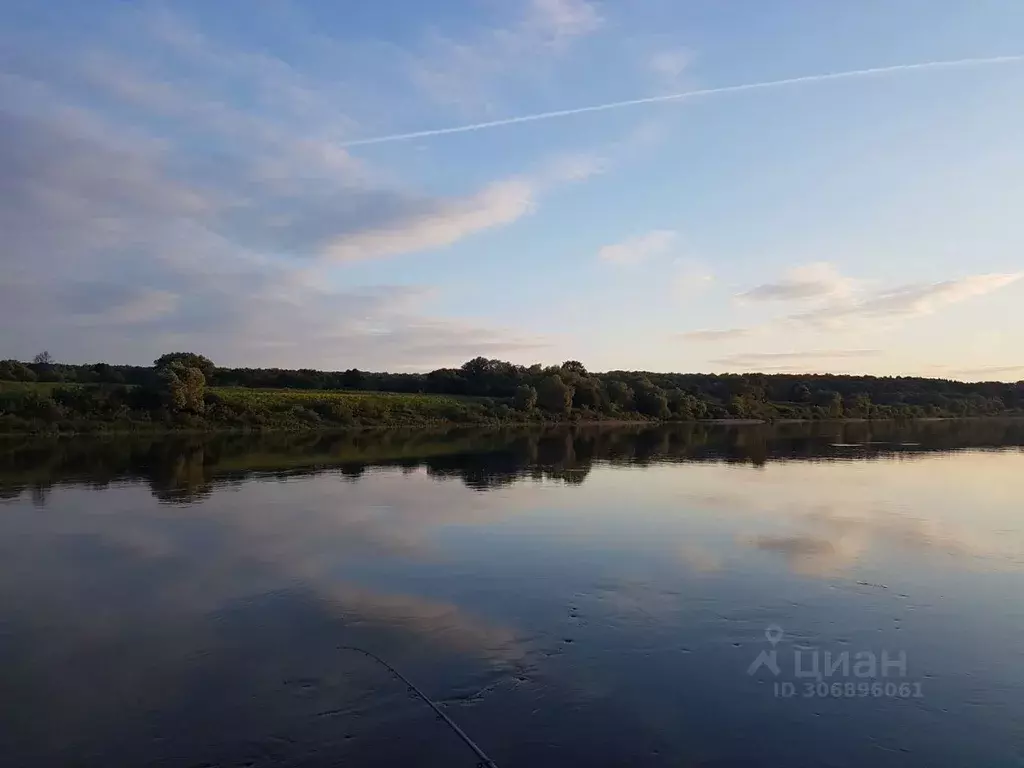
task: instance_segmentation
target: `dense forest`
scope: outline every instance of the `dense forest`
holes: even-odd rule
[[[45,351],[30,362],[0,360],[0,431],[91,431],[109,429],[296,429],[373,426],[407,426],[452,423],[502,423],[617,420],[630,421],[729,419],[877,419],[1012,415],[1024,413],[1024,382],[966,383],[943,379],[807,374],[691,374],[620,371],[592,373],[576,360],[556,366],[524,366],[480,356],[458,367],[424,373],[382,373],[356,370],[332,371],[218,367],[206,357],[192,353],[166,353],[149,366],[58,363]]]

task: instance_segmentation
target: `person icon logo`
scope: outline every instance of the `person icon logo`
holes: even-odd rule
[[[748,675],[754,675],[763,667],[767,667],[774,676],[778,676],[781,671],[778,665],[776,646],[784,638],[784,631],[780,626],[772,624],[765,629],[765,637],[771,646],[771,650],[766,651],[762,650],[755,660],[749,666],[747,671]]]

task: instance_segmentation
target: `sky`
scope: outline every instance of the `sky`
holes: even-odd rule
[[[1024,8],[1018,0],[865,0],[437,0],[433,1],[209,0],[0,0],[5,22],[0,33],[0,356],[28,359],[45,348],[59,361],[147,364],[165,351],[198,351],[222,365],[413,371],[453,366],[479,355],[526,364],[580,360],[589,370],[831,372],[1024,380],[1024,330],[1014,311],[1024,302]]]

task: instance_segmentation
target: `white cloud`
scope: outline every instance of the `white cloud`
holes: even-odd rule
[[[176,294],[169,291],[155,289],[139,289],[135,294],[125,299],[122,303],[113,305],[93,314],[86,314],[75,320],[84,325],[125,325],[149,322],[169,316],[178,309],[180,297]]]
[[[598,251],[598,258],[603,262],[620,265],[635,265],[666,254],[675,242],[677,233],[670,230],[655,230],[617,243],[604,246]]]
[[[883,357],[883,351],[872,349],[824,349],[789,352],[756,352],[732,354],[711,360],[712,364],[731,371],[795,373],[849,373],[845,366],[850,361],[857,370],[864,364],[858,361]]]
[[[967,378],[973,380],[986,380],[994,378],[1001,380],[1012,374],[1024,377],[1024,365],[995,365],[964,369],[962,368],[956,369],[949,369],[947,366],[942,369],[954,376]]]
[[[540,170],[536,175],[497,182],[463,198],[450,200],[418,195],[386,182],[312,131],[280,132],[257,113],[244,112],[245,120],[220,121],[219,114],[190,108],[183,92],[157,89],[159,104],[143,99],[140,88],[103,90],[125,110],[101,115],[76,107],[59,82],[27,94],[20,81],[0,80],[5,97],[0,114],[0,224],[6,243],[0,254],[0,325],[9,330],[0,354],[26,358],[45,347],[68,361],[149,362],[159,350],[193,348],[224,364],[386,368],[397,365],[413,369],[456,364],[483,351],[495,356],[533,355],[548,343],[544,337],[434,316],[427,310],[432,293],[422,288],[337,286],[335,280],[306,280],[305,271],[329,247],[345,255],[377,256],[448,244],[485,229],[509,223],[528,213],[545,186],[588,173],[582,156]],[[233,140],[197,163],[187,138],[222,131]],[[143,116],[142,127],[169,131],[137,142],[126,114]]]
[[[582,181],[604,172],[609,162],[604,158],[594,154],[581,152],[562,155],[549,162],[548,167],[538,176],[541,181],[553,183]]]
[[[553,39],[570,38],[589,34],[597,30],[603,22],[594,5],[586,0],[531,0],[527,17],[527,26],[535,28],[540,35]]]
[[[849,294],[856,286],[857,282],[840,274],[834,266],[827,263],[819,262],[795,268],[789,271],[785,278],[776,282],[759,285],[738,295],[739,299],[745,301],[793,301],[816,300]]]
[[[679,338],[690,341],[705,342],[712,342],[729,341],[749,336],[753,330],[746,328],[732,328],[730,329],[709,329],[685,332],[679,334]]]
[[[825,360],[876,357],[882,354],[880,350],[868,349],[854,349],[850,350],[819,350],[788,352],[766,352],[742,353],[719,358],[712,362],[732,365],[747,366],[765,364],[797,363],[807,361],[815,362]]]
[[[5,234],[5,247],[0,254],[0,259],[8,271],[33,271],[43,267],[73,273],[76,265],[72,253],[93,249],[116,250],[153,237],[171,223],[184,219],[205,220],[218,208],[215,199],[204,191],[166,176],[160,166],[160,155],[131,145],[115,146],[95,141],[77,123],[65,117],[58,122],[32,119],[0,111],[0,224]]]
[[[472,196],[440,205],[436,210],[418,213],[380,228],[355,232],[337,237],[326,246],[325,253],[330,259],[345,261],[391,256],[404,253],[434,249],[450,245],[470,235],[492,228],[509,224],[529,213],[534,208],[536,191],[535,186],[525,180],[512,180],[493,184]]]
[[[830,302],[824,306],[791,316],[791,320],[817,325],[839,325],[853,321],[880,320],[895,318],[905,318],[929,315],[945,307],[1004,288],[1024,277],[1024,272],[973,275],[958,279],[932,283],[912,284],[845,301]]]
[[[913,283],[881,290],[870,290],[866,282],[846,277],[829,263],[815,263],[791,270],[783,279],[758,286],[736,295],[740,303],[789,302],[804,303],[808,308],[765,323],[762,327],[774,326],[783,329],[794,324],[820,329],[853,329],[868,323],[881,323],[895,319],[905,319],[930,315],[952,305],[1005,288],[1024,277],[1024,272],[979,274],[956,279],[926,283]]]
[[[306,118],[340,117],[333,105],[325,101],[323,91],[327,83],[314,83],[286,62],[263,51],[243,51],[229,48],[212,39],[165,8],[146,8],[142,27],[151,31],[155,38],[188,64],[215,79],[233,84],[244,83],[254,92],[262,103]]]
[[[16,234],[32,227],[36,237],[75,230],[72,241],[79,242],[84,232],[111,245],[123,245],[125,237],[155,237],[154,232],[135,226],[145,208],[172,218],[186,218],[210,231],[253,249],[308,259],[325,254],[337,259],[358,259],[442,247],[478,232],[515,221],[533,210],[539,192],[551,185],[584,179],[603,170],[603,159],[580,152],[555,158],[533,176],[500,180],[462,198],[443,199],[413,193],[354,158],[339,144],[323,136],[346,116],[329,109],[312,123],[236,100],[224,86],[244,79],[247,88],[271,97],[279,87],[294,97],[296,89],[316,93],[330,104],[329,90],[316,91],[286,64],[269,56],[223,49],[167,12],[150,18],[158,38],[204,74],[190,81],[164,79],[111,51],[85,56],[75,73],[61,72],[56,84],[86,82],[127,109],[112,132],[85,137],[79,125],[54,118],[37,122],[49,148],[25,188],[45,184],[48,196],[9,194],[9,201],[35,200],[35,213],[48,219],[47,226],[35,226],[36,218],[20,215],[16,203],[0,215],[12,220],[7,232]],[[121,130],[139,119],[149,129],[169,128],[168,137],[141,152],[121,149]],[[208,137],[211,132],[232,140],[197,163],[187,137]],[[578,7],[540,4],[537,14],[551,14],[554,27],[580,25]],[[53,102],[74,98],[55,91],[32,97]],[[75,162],[49,162],[74,146]],[[75,218],[75,226],[51,226],[58,216]],[[5,185],[19,184],[20,169],[14,169]],[[9,162],[19,163],[24,151],[10,152]],[[11,144],[35,146],[27,137]]]
[[[345,89],[261,52],[232,50],[168,13],[141,11],[130,19],[131,40],[115,34],[103,48],[70,47],[53,57],[25,47],[0,77],[0,224],[5,237],[0,259],[0,325],[10,330],[0,354],[25,357],[47,347],[64,358],[147,363],[158,349],[193,348],[225,364],[423,368],[455,364],[479,353],[500,356],[533,355],[549,343],[548,337],[439,316],[430,308],[434,294],[426,287],[345,285],[346,276],[330,261],[382,257],[445,247],[468,237],[514,223],[534,211],[540,197],[555,186],[585,179],[604,170],[605,158],[579,151],[554,157],[521,175],[500,179],[448,198],[411,189],[391,174],[353,157],[340,143],[353,124],[351,104],[370,114],[408,96],[409,84],[382,100],[337,97]],[[520,13],[511,30],[489,30],[476,40],[478,55],[503,54],[497,64],[512,71],[525,61],[550,62],[570,39],[591,33],[600,21],[586,2],[538,2]]]
[[[503,25],[479,28],[456,39],[434,32],[411,58],[410,77],[420,91],[436,103],[457,108],[467,114],[495,114],[507,91],[527,83],[532,91],[550,79],[552,64],[560,58],[575,40],[594,33],[604,23],[594,5],[586,0],[531,0],[524,6],[505,5],[522,9],[518,15]]]
[[[656,51],[650,55],[647,63],[651,71],[664,82],[674,84],[692,62],[693,58],[692,52],[684,48],[675,48]]]
[[[430,201],[424,206],[388,221],[382,226],[366,228],[343,234],[327,243],[322,252],[332,260],[348,261],[391,256],[446,247],[475,234],[511,224],[528,215],[535,209],[539,196],[552,185],[583,180],[604,169],[604,159],[592,154],[575,153],[552,158],[535,173],[490,184],[475,194],[451,200]]]

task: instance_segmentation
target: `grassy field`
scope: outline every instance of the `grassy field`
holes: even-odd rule
[[[207,389],[229,402],[254,402],[266,406],[285,404],[293,405],[329,401],[337,401],[350,404],[361,403],[375,403],[388,407],[407,405],[416,407],[442,405],[456,406],[490,399],[429,394],[358,391],[248,388],[243,387],[212,387]]]
[[[204,406],[200,411],[174,412],[167,409],[161,398],[138,387],[105,388],[101,385],[33,382],[0,382],[0,432],[77,432],[93,430],[240,429],[266,429],[299,430],[359,427],[437,426],[447,424],[478,424],[527,420],[502,399],[413,393],[230,387],[207,387]]]
[[[41,394],[48,395],[55,389],[59,387],[76,386],[90,386],[88,385],[69,385],[59,382],[31,382],[9,381],[0,381],[0,393],[18,393],[37,392]]]
[[[238,387],[216,387],[209,390],[228,404],[275,412],[298,408],[311,409],[325,415],[351,414],[354,418],[371,419],[385,423],[400,423],[412,421],[435,421],[458,420],[476,411],[483,413],[496,407],[494,400],[489,398],[475,398],[428,394],[349,391],[282,389],[254,389]]]
[[[276,423],[284,419],[290,422],[318,421],[345,426],[371,425],[390,426],[450,423],[475,423],[510,417],[513,413],[507,405],[490,398],[477,398],[430,394],[290,389],[263,389],[232,387],[216,387],[209,390],[225,406],[237,412],[254,412],[266,415]]]
[[[376,405],[389,409],[399,408],[405,406],[416,408],[456,407],[474,403],[491,404],[496,400],[492,398],[479,398],[465,396],[349,390],[323,390],[278,388],[208,387],[207,391],[216,394],[226,402],[257,404],[261,407],[278,408],[285,406],[298,406],[335,401],[354,406],[365,404]],[[0,381],[0,393],[22,394],[32,392],[49,396],[57,388],[73,389],[94,387],[100,385],[75,383]]]

